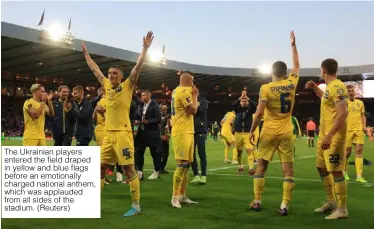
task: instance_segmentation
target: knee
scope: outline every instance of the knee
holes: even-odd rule
[[[123,165],[123,170],[124,174],[128,177],[126,178],[131,178],[135,176],[136,175],[136,171],[135,170],[134,165],[125,165],[124,167]]]
[[[335,172],[331,172],[331,173],[334,178],[335,179],[343,177],[343,172],[341,171],[333,171]]]
[[[264,174],[266,172],[267,168],[267,161],[262,160],[264,159],[259,159],[257,163],[256,172],[256,174]]]
[[[106,168],[109,167],[105,164],[101,164],[100,175],[101,178],[104,178],[105,176]]]
[[[363,148],[361,147],[357,147],[355,152],[356,154],[357,155],[362,156],[363,150]]]
[[[317,166],[317,170],[322,178],[323,177],[330,175],[328,174],[330,174],[327,170],[326,168],[318,168]]]

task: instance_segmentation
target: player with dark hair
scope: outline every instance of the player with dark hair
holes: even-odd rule
[[[264,115],[264,123],[262,129],[258,147],[259,157],[254,177],[254,192],[255,198],[250,204],[251,208],[256,211],[261,211],[261,201],[265,180],[264,175],[267,169],[269,163],[272,159],[275,152],[278,151],[279,157],[282,165],[282,169],[285,177],[283,183],[283,196],[279,211],[282,216],[288,215],[288,209],[294,187],[294,173],[293,169],[294,153],[294,148],[292,114],[295,100],[296,90],[299,79],[299,71],[300,67],[298,54],[295,42],[295,37],[292,31],[290,38],[292,51],[293,67],[288,77],[285,79],[287,72],[287,66],[284,62],[280,61],[275,62],[272,67],[272,71],[273,81],[267,84],[261,86],[259,98],[259,102],[250,132],[250,139],[254,139],[254,133]]]
[[[92,59],[87,51],[84,43],[82,43],[83,52],[88,65],[91,70],[97,79],[105,89],[106,100],[106,113],[105,126],[107,131],[107,135],[104,139],[101,148],[101,187],[104,188],[104,184],[105,172],[108,164],[114,164],[117,162],[121,165],[128,179],[132,201],[132,207],[122,216],[133,216],[139,214],[141,211],[139,203],[140,199],[140,183],[134,165],[134,145],[132,128],[129,115],[133,92],[134,87],[138,81],[139,75],[145,61],[147,55],[148,49],[151,45],[154,37],[152,32],[148,32],[143,39],[143,49],[134,68],[132,70],[129,77],[123,82],[121,82],[124,76],[123,68],[119,66],[112,66],[108,72],[108,79],[104,76],[99,67]]]
[[[324,185],[324,189],[326,193],[327,202],[319,208],[315,209],[315,212],[323,212],[334,211],[328,216],[324,219],[339,219],[348,217],[347,204],[347,183],[343,174],[346,159],[345,152],[345,145],[347,129],[347,125],[346,121],[347,115],[347,89],[343,82],[337,79],[338,64],[336,60],[332,59],[325,59],[321,65],[321,76],[327,84],[326,89],[324,93],[313,81],[308,81],[305,87],[313,89],[317,96],[321,98],[320,125],[317,147],[316,167],[322,179]],[[338,201],[336,202],[336,197]]]

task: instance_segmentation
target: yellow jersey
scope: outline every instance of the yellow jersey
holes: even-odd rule
[[[96,112],[96,121],[97,123],[96,130],[100,131],[101,130],[105,130],[105,113],[103,114],[99,112]],[[97,104],[98,105],[102,107],[106,108],[106,100],[105,98],[101,98]]]
[[[113,131],[127,131],[132,132],[130,119],[129,116],[130,106],[132,99],[133,89],[133,85],[130,80],[130,78],[128,78],[117,87],[113,88],[108,78],[104,78],[102,82],[105,89],[106,105],[106,115],[105,124],[106,130]]]
[[[365,114],[365,108],[364,104],[361,100],[355,99],[352,101],[348,99],[348,108],[347,127],[348,131],[353,130],[357,130],[362,131],[363,129],[362,121],[361,120],[362,114]]]
[[[271,82],[267,84],[261,86],[259,97],[259,102],[266,102],[266,105],[264,117],[264,123],[260,133],[266,134],[277,135],[287,133],[293,133],[293,126],[291,118],[295,100],[295,92],[298,84],[299,78],[299,74],[291,73],[287,78],[276,82]]]
[[[37,101],[32,98],[27,100],[26,100],[23,107],[24,123],[24,132],[23,137],[25,140],[34,139],[45,139],[45,114],[46,106],[42,113],[37,119],[33,119],[30,115],[27,110],[31,108],[35,109],[39,109],[41,105],[40,102]]]
[[[232,123],[233,123],[236,116],[234,112],[227,112],[224,117],[222,121],[223,125],[222,126],[222,132],[227,131],[233,132],[232,131]]]
[[[320,124],[319,137],[323,138],[330,132],[332,128],[337,115],[337,112],[334,105],[338,102],[343,102],[347,103],[347,90],[345,84],[336,78],[335,80],[331,82],[327,85],[324,93],[321,100],[320,119]],[[344,143],[345,142],[347,126],[346,120],[343,125],[333,137],[332,142]]]
[[[192,105],[192,87],[185,87],[179,86],[172,92],[171,109],[172,132],[172,136],[175,136],[183,134],[189,134],[194,133],[194,122],[193,115],[187,113],[187,108]]]

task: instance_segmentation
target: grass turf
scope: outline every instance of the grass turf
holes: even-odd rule
[[[305,139],[298,139],[295,166],[295,172],[296,184],[288,217],[281,217],[276,213],[282,199],[282,174],[279,162],[275,161],[270,165],[268,170],[262,204],[263,212],[253,212],[249,210],[248,204],[253,198],[253,179],[245,173],[237,174],[236,167],[223,163],[223,156],[224,144],[208,139],[207,147],[208,167],[208,183],[204,185],[189,185],[187,191],[189,197],[193,200],[198,201],[199,205],[184,206],[180,209],[173,209],[170,204],[172,188],[172,172],[175,166],[172,150],[167,169],[170,173],[162,176],[160,180],[152,181],[145,180],[141,182],[141,199],[142,215],[123,219],[122,214],[129,208],[131,201],[128,185],[121,184],[114,181],[105,187],[101,197],[102,207],[101,219],[2,219],[3,228],[10,229],[80,229],[93,228],[97,229],[148,228],[168,229],[175,228],[218,228],[274,228],[278,229],[287,228],[337,228],[341,229],[374,228],[372,217],[374,210],[374,204],[373,187],[355,183],[355,166],[350,166],[351,181],[348,186],[348,208],[350,215],[349,219],[334,221],[325,221],[325,214],[317,214],[312,211],[324,202],[325,198],[322,184],[315,168],[315,148],[308,148]],[[365,158],[374,161],[374,142],[367,141],[364,147]],[[364,166],[364,177],[370,182],[374,181],[374,171],[373,166]],[[152,171],[152,162],[149,152],[147,152],[145,177],[149,176]],[[22,145],[22,141],[2,141],[2,145]],[[243,158],[245,163],[247,158]]]

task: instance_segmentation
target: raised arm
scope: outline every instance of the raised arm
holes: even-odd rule
[[[82,50],[86,60],[88,66],[95,76],[102,86],[103,83],[103,80],[105,76],[104,76],[99,67],[90,56],[87,50],[84,42],[82,40]]]
[[[324,94],[323,90],[318,87],[313,81],[308,81],[305,86],[306,89],[313,89],[317,96],[321,98],[322,98],[323,94]]]
[[[290,39],[291,41],[292,54],[292,58],[293,66],[291,71],[294,73],[298,74],[300,69],[299,57],[298,52],[296,46],[295,36],[293,31],[291,31]]]
[[[190,115],[191,114],[195,115],[197,113],[198,105],[198,93],[199,93],[198,89],[194,86],[193,85],[192,96],[192,104],[187,107],[187,111]]]
[[[147,33],[146,37],[143,37],[143,48],[141,53],[134,68],[132,70],[130,76],[130,80],[133,85],[136,85],[139,77],[140,72],[144,64],[145,60],[147,56],[148,49],[151,45],[154,37],[152,32],[151,31]]]
[[[53,94],[54,96],[53,92],[50,92],[47,96],[47,107],[46,107],[47,109],[45,110],[45,114],[50,117],[54,117],[55,115],[55,114],[52,102]]]

